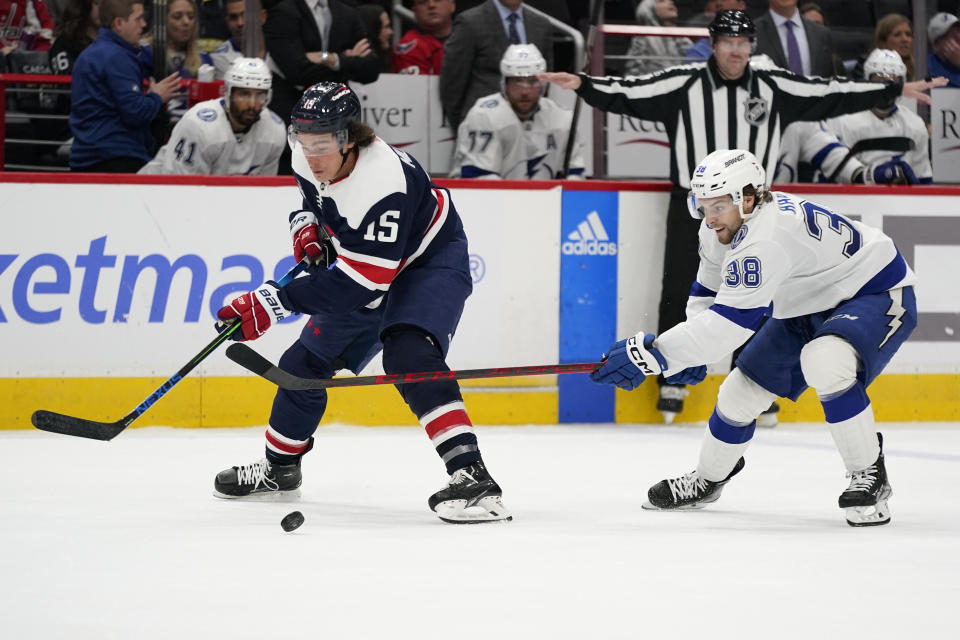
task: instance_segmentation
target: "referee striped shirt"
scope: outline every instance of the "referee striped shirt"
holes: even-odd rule
[[[831,78],[805,77],[780,69],[754,69],[748,64],[744,74],[738,80],[725,80],[720,75],[712,56],[705,62],[673,67],[652,74],[630,77],[592,77],[581,73],[582,83],[578,92],[588,104],[601,110],[664,123],[670,140],[671,182],[683,188],[689,188],[691,174],[699,161],[715,150],[736,148],[749,150],[762,162],[769,180],[775,175],[783,130],[792,122],[800,120],[818,120],[869,109],[886,97],[900,95],[900,86]]]

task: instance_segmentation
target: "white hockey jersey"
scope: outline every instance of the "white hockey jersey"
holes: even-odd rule
[[[853,176],[857,169],[863,168],[863,164],[855,158],[843,163],[849,151],[821,121],[798,121],[790,124],[784,131],[781,138],[780,154],[773,183],[791,183],[804,181],[799,178],[799,169],[801,162],[811,165],[816,173],[814,179],[826,181],[836,173],[831,182],[848,184],[852,182]]]
[[[285,125],[280,118],[267,108],[263,108],[259,120],[245,131],[237,133],[233,131],[227,116],[224,98],[199,103],[190,108],[174,128],[168,142],[158,151],[157,155],[137,173],[144,174],[264,175],[276,175],[280,156],[286,143]]]
[[[820,205],[784,192],[773,192],[774,200],[764,204],[742,226],[729,245],[721,245],[714,231],[702,223],[699,231],[700,267],[687,307],[687,320],[660,335],[655,342],[670,366],[665,375],[670,376],[688,367],[718,361],[746,341],[767,315],[777,318],[791,318],[829,310],[848,299],[914,284],[917,279],[890,238],[877,229],[847,218]]]
[[[923,120],[910,110],[897,107],[889,117],[881,119],[869,110],[838,117],[822,122],[794,122],[783,132],[781,151],[774,182],[779,183],[796,181],[799,162],[811,164],[815,170],[814,180],[820,182],[850,183],[857,169],[884,162],[899,156],[908,163],[921,183],[932,183],[932,169],[928,154],[929,137]],[[889,148],[885,150],[857,150],[857,143]],[[843,162],[852,149],[853,153],[850,161]],[[902,150],[890,150],[890,146],[900,146]]]
[[[573,114],[548,98],[542,97],[534,114],[529,120],[521,121],[503,95],[496,93],[478,99],[459,126],[451,177],[519,179],[557,179],[562,171],[564,156]],[[577,140],[571,154],[570,176],[582,176],[584,169],[581,145]]]
[[[932,183],[932,169],[929,157],[929,136],[925,123],[917,114],[908,109],[896,107],[891,115],[885,118],[880,118],[871,111],[864,111],[837,117],[826,120],[825,125],[839,140],[843,144],[855,152],[855,157],[865,165],[869,165],[890,160],[899,155],[908,163],[921,183]],[[901,145],[908,148],[904,151],[870,150],[857,151],[858,143],[868,145],[875,142],[877,146]]]

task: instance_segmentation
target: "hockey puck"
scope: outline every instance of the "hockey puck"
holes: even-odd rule
[[[281,526],[285,532],[291,532],[297,529],[303,524],[305,519],[303,515],[300,511],[293,511],[285,516],[281,521]]]

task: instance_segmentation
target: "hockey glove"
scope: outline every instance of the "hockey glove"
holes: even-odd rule
[[[329,266],[326,244],[322,240],[316,216],[311,211],[297,211],[290,215],[290,231],[293,243],[294,256],[297,262],[302,261],[305,256],[309,257],[311,265]]]
[[[907,184],[914,185],[920,183],[911,166],[899,156],[895,156],[890,160],[874,163],[866,167],[864,173],[864,182],[867,184]]]
[[[701,382],[705,379],[707,372],[707,368],[705,364],[699,366],[689,367],[674,375],[665,378],[665,382],[670,385],[695,385]]]
[[[628,391],[638,387],[647,376],[655,376],[668,367],[666,361],[660,352],[652,344],[655,338],[654,334],[645,334],[641,332],[635,336],[615,343],[604,357],[601,366],[590,374],[592,381],[602,384],[611,384]]]
[[[222,322],[217,324],[217,330],[223,332],[232,322],[241,321],[241,327],[231,335],[229,339],[242,341],[255,339],[262,335],[273,324],[292,314],[280,303],[278,293],[279,289],[274,281],[268,281],[253,291],[240,295],[218,311],[217,316]]]

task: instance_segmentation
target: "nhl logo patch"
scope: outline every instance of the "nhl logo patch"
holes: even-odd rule
[[[752,126],[758,126],[766,120],[768,115],[768,104],[766,100],[760,97],[750,97],[744,103],[745,112],[744,117],[748,124]]]

